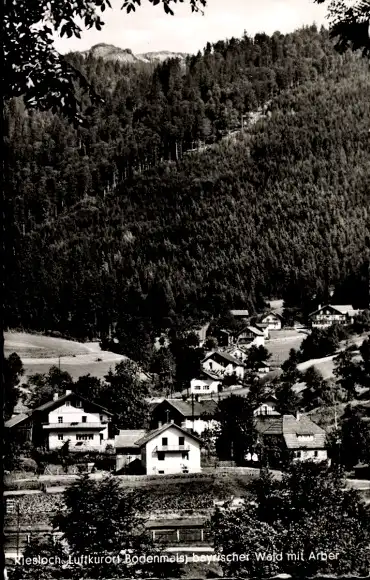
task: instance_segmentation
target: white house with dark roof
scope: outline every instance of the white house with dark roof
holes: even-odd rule
[[[151,475],[166,475],[180,473],[197,473],[201,472],[200,461],[200,449],[201,443],[199,438],[185,429],[173,423],[167,423],[156,429],[142,433],[129,430],[121,430],[119,434],[115,439],[116,457],[116,466],[118,471],[127,463],[127,449],[137,450],[136,457],[140,462],[144,473]]]
[[[107,409],[74,393],[70,390],[66,390],[65,395],[59,396],[56,392],[52,400],[34,409],[30,413],[19,418],[15,417],[11,419],[5,424],[6,428],[17,430],[27,430],[29,439],[36,445],[51,450],[60,448],[69,440],[69,450],[74,451],[98,450],[103,451],[108,443],[114,442],[110,439],[109,426],[112,415]]]
[[[201,361],[201,366],[204,371],[212,373],[212,375],[222,378],[227,375],[234,375],[241,380],[244,376],[245,370],[245,364],[225,351],[218,350],[210,353]]]
[[[258,324],[264,329],[271,330],[281,330],[283,323],[283,319],[281,315],[279,313],[275,312],[270,312],[263,315],[262,316]]]
[[[277,398],[273,395],[268,395],[263,398],[261,403],[254,411],[254,416],[280,416],[280,413],[276,410],[277,404]]]
[[[245,348],[250,348],[253,346],[265,346],[265,339],[266,335],[264,331],[254,326],[246,326],[237,333],[235,334],[234,339],[238,346],[242,346]]]
[[[219,392],[221,388],[222,382],[220,378],[210,372],[204,371],[206,370],[201,370],[198,378],[191,379],[190,384],[190,394],[199,395],[205,395]]]
[[[309,318],[312,328],[325,328],[330,326],[333,324],[340,324],[345,325],[352,324],[356,316],[360,314],[363,311],[354,309],[352,305],[332,305],[328,304],[323,306],[319,305],[318,309],[310,314]]]

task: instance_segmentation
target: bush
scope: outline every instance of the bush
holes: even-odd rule
[[[5,490],[19,491],[24,490],[37,490],[41,491],[41,482],[38,480],[20,481],[14,480],[12,481],[4,482],[4,486]]]
[[[20,458],[19,463],[19,468],[24,471],[27,472],[35,474],[37,473],[38,467],[36,461],[31,458],[27,457],[23,457],[25,458]]]

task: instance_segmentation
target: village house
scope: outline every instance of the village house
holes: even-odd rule
[[[277,398],[273,395],[267,395],[263,400],[259,406],[254,410],[254,415],[257,416],[263,415],[264,416],[268,415],[269,416],[280,416],[280,413],[276,410],[277,404]]]
[[[245,348],[250,348],[253,346],[265,346],[265,335],[264,331],[254,326],[247,326],[235,334],[234,339],[238,346],[242,346]]]
[[[301,461],[310,460],[318,462],[327,460],[326,439],[326,434],[324,430],[306,416],[301,416],[298,412],[296,416],[289,414],[275,416],[271,414],[264,415],[259,413],[255,419],[255,423],[261,442],[266,446],[270,446],[270,465],[274,465],[274,454],[277,449],[286,454],[290,457],[291,461]]]
[[[112,414],[103,407],[78,395],[74,394],[71,390],[66,390],[65,394],[59,397],[56,392],[52,400],[32,410],[30,414],[18,421],[15,417],[6,422],[5,427],[14,430],[26,429],[28,433],[27,438],[37,446],[50,450],[61,448],[69,440],[69,448],[72,452],[86,449],[103,451],[108,443],[111,443],[109,429]]]
[[[352,324],[356,316],[363,312],[360,310],[356,310],[350,305],[330,305],[319,306],[318,309],[310,314],[309,317],[310,323],[312,328],[325,328],[330,326],[333,324],[340,324],[345,325]]]
[[[150,426],[152,430],[160,427],[164,424],[172,422],[181,427],[200,435],[207,429],[213,429],[218,425],[214,418],[217,407],[217,401],[211,399],[202,401],[198,400],[196,396],[192,396],[190,400],[185,401],[180,399],[166,399],[154,405],[151,411]]]
[[[221,389],[222,383],[219,377],[211,373],[204,370],[201,370],[199,374],[199,378],[193,378],[190,382],[190,394],[199,395],[203,394],[218,393]]]
[[[228,375],[234,375],[236,378],[243,379],[245,371],[245,365],[239,360],[235,358],[227,352],[218,350],[210,353],[201,361],[202,370],[212,373],[212,375],[222,378]]]
[[[180,473],[197,473],[201,472],[200,461],[200,441],[198,437],[174,423],[167,423],[156,429],[147,432],[127,430],[121,430],[119,435],[115,437],[116,461],[116,471],[129,468],[134,461],[141,468],[141,472],[150,475],[166,475]]]
[[[283,323],[283,319],[281,315],[275,312],[270,312],[266,314],[265,314],[261,317],[260,322],[257,324],[262,328],[260,329],[275,330],[281,330]]]

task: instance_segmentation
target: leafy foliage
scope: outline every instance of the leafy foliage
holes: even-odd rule
[[[369,547],[370,521],[368,509],[360,500],[356,491],[346,489],[340,474],[320,465],[308,462],[292,464],[282,481],[273,480],[269,474],[263,471],[259,480],[254,487],[256,506],[247,503],[242,509],[218,512],[211,519],[211,528],[214,534],[216,550],[219,554],[250,553],[250,562],[225,562],[221,563],[225,575],[233,577],[242,577],[256,572],[255,566],[260,566],[258,576],[269,575],[273,573],[286,573],[304,577],[319,574],[331,574],[368,573],[370,558]],[[262,552],[282,554],[282,558],[263,562],[257,558],[256,553]],[[331,561],[309,556],[320,552],[338,552],[338,557]],[[300,553],[304,554],[302,559],[288,559],[287,553]]]

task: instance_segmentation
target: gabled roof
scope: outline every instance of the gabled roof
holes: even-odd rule
[[[55,400],[50,401],[40,406],[33,409],[32,413],[37,412],[50,411],[56,409],[66,401],[72,398],[76,398],[84,402],[90,406],[103,411],[108,415],[114,415],[105,408],[100,405],[89,400],[85,398],[80,395],[76,394],[72,391],[59,397]]]
[[[309,316],[312,316],[322,311],[323,310],[328,308],[335,311],[335,312],[339,314],[352,316],[356,315],[361,311],[359,310],[355,310],[352,305],[334,305],[328,304],[322,306],[310,314]]]
[[[153,411],[165,403],[167,403],[180,413],[183,417],[187,418],[191,418],[193,416],[192,401],[184,401],[180,399],[165,399],[159,403],[155,405]],[[194,413],[194,417],[200,417],[205,414],[214,415],[216,411],[217,406],[217,402],[211,399],[202,401],[193,401]]]
[[[189,431],[181,427],[174,423],[168,423],[154,430],[147,432],[143,437],[136,441],[137,446],[141,447],[154,438],[159,435],[166,431],[170,428],[174,428],[180,431],[189,437],[199,442],[200,442],[200,439]]]
[[[15,426],[18,426],[25,421],[30,418],[30,414],[19,414],[12,417],[5,422],[4,423],[4,427],[9,428],[11,428]]]
[[[203,378],[202,375],[203,375],[208,379],[215,380],[219,382],[221,382],[220,379],[220,377],[214,374],[210,371],[203,369],[201,369],[200,373],[201,377],[200,380],[204,379]]]
[[[236,365],[239,366],[244,366],[242,362],[227,352],[217,350],[219,351],[214,351],[208,354],[201,362],[203,363],[209,359],[214,357],[217,356],[222,358],[226,361]]]
[[[257,431],[263,435],[282,436],[288,449],[300,449],[307,448],[312,449],[325,448],[325,431],[310,419],[305,416],[300,416],[298,419],[292,415],[283,415],[278,417],[266,415],[267,416],[256,416],[255,423]],[[298,436],[311,436],[312,439],[304,441]]]
[[[140,447],[135,443],[139,440],[145,436],[146,432],[144,428],[139,430],[120,430],[118,435],[115,436],[115,440],[114,444],[115,448],[121,448]]]
[[[253,334],[254,334],[257,336],[265,336],[264,332],[261,330],[253,326],[247,326],[235,334],[238,336],[242,334],[248,330]]]
[[[267,316],[271,316],[271,315],[276,317],[280,319],[280,320],[284,320],[283,319],[282,315],[277,312],[271,311],[268,312],[261,315],[261,321],[263,321]]]

